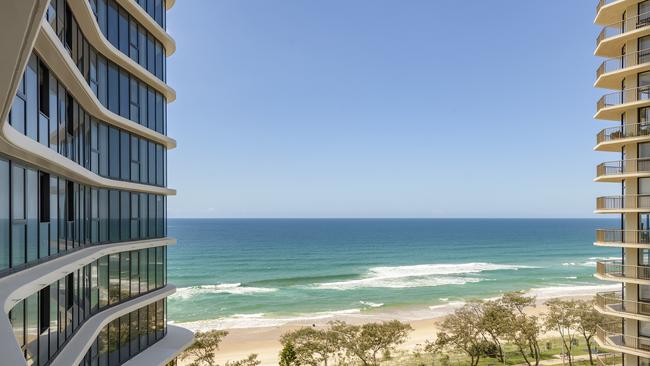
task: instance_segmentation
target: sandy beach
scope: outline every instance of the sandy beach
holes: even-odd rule
[[[402,350],[412,350],[430,340],[434,339],[436,334],[439,330],[439,324],[450,314],[463,303],[448,303],[450,304],[424,308],[381,310],[360,314],[343,314],[327,318],[296,321],[291,321],[285,324],[275,326],[246,328],[228,329],[229,335],[224,339],[216,358],[218,364],[225,364],[225,362],[242,359],[252,353],[256,353],[262,362],[262,366],[276,366],[278,362],[278,354],[281,349],[280,340],[281,336],[289,331],[303,327],[326,327],[328,322],[334,320],[340,320],[355,324],[396,319],[410,324],[413,329],[407,341],[398,348]],[[600,290],[606,286],[594,286],[594,289],[584,288],[579,291],[568,291],[551,297],[545,296],[543,291],[532,291],[531,294],[537,296],[537,303],[535,307],[527,309],[527,313],[534,315],[539,315],[545,312],[546,307],[543,303],[551,298],[567,298],[587,300],[592,298],[597,290]],[[217,327],[206,325],[210,322],[179,323],[179,325],[195,330],[199,329],[204,330]],[[184,365],[189,364],[189,359],[179,364]]]

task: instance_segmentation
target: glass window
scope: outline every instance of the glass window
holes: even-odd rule
[[[120,178],[123,180],[130,180],[130,164],[131,160],[130,151],[131,142],[129,133],[122,131],[120,133]]]
[[[130,109],[129,98],[129,87],[130,89],[129,75],[124,70],[120,70],[120,88],[119,92],[120,96],[119,95],[120,101],[120,115],[125,118],[129,118]]]
[[[35,55],[33,53],[30,58],[24,75],[26,91],[26,129],[25,134],[34,140],[38,140],[38,130],[37,132],[38,118],[37,114],[38,108],[37,104],[38,98],[38,85],[37,76],[38,62]]]
[[[116,242],[120,240],[120,224],[119,219],[120,215],[119,206],[120,204],[119,191],[113,190],[109,190],[109,213],[110,217],[109,232],[109,240],[112,242]]]
[[[110,149],[109,168],[109,176],[112,178],[119,179],[120,175],[120,136],[120,131],[113,127],[109,127],[109,144]]]
[[[650,337],[650,322],[644,321],[639,321],[639,335],[643,337]]]
[[[38,212],[38,175],[37,171],[30,169],[26,169],[26,193],[25,197],[26,205],[26,210],[27,238],[26,242],[27,246],[27,262],[35,261],[38,257]]]
[[[148,260],[147,256],[148,252],[147,249],[140,249],[139,252],[139,268],[140,288],[138,292],[143,293],[148,291]]]
[[[153,90],[149,88],[148,92],[147,99],[148,120],[146,126],[151,129],[154,130],[156,129],[156,113],[155,94]]]
[[[129,53],[129,27],[128,20],[129,16],[127,12],[121,7],[119,7],[119,49],[123,54],[128,55]]]
[[[14,266],[25,263],[25,239],[26,235],[24,198],[25,170],[21,167],[14,164],[12,167],[12,214],[13,221],[12,226],[12,256],[11,265]]]
[[[646,195],[650,194],[650,178],[639,178],[638,181],[638,186],[639,184],[638,191],[639,195]],[[644,197],[639,197],[639,199],[640,199]]]
[[[98,98],[100,102],[104,107],[108,108],[108,103],[107,92],[108,82],[107,69],[108,69],[106,61],[103,57],[98,57],[97,63],[98,85]]]
[[[155,100],[156,106],[155,126],[154,130],[161,133],[165,132],[163,130],[163,105],[164,105],[162,96],[160,93],[156,93],[156,102]]]
[[[650,265],[650,249],[639,249],[639,265],[642,266],[646,266]]]
[[[131,251],[130,254],[131,258],[130,259],[131,268],[130,269],[130,292],[131,296],[135,296],[139,295],[139,265],[140,264],[139,259],[139,251]]]
[[[25,300],[26,306],[25,312],[26,320],[26,356],[27,364],[29,365],[38,363],[38,337],[39,333],[38,328],[38,316],[39,312],[38,303],[38,292],[32,295]]]
[[[120,301],[126,301],[130,296],[130,252],[121,252],[120,255]]]
[[[119,254],[111,254],[109,257],[109,304],[111,305],[116,303],[120,301],[120,267]]]
[[[129,92],[130,99],[130,119],[138,124],[140,122],[139,99],[139,92],[138,81],[134,78],[130,78],[130,94]]]
[[[19,347],[24,347],[25,343],[25,337],[24,314],[24,301],[20,301],[11,310],[9,315],[15,337],[18,343]]]
[[[129,54],[130,58],[136,62],[139,62],[138,47],[138,26],[136,22],[131,18],[129,26],[130,27],[129,34]]]
[[[119,75],[117,67],[113,64],[111,62],[108,66],[108,92],[109,96],[108,101],[108,109],[116,114],[120,114],[119,105]]]
[[[107,36],[107,5],[106,0],[97,0],[97,20],[99,24],[101,30],[104,35]]]
[[[139,143],[139,138],[133,135],[131,137],[131,159],[130,166],[131,168],[130,177],[132,181],[139,182],[140,180],[140,161],[139,156],[140,152]]]
[[[152,35],[151,34],[147,34],[147,66],[146,68],[153,73],[155,72],[155,52],[154,39]]]
[[[120,204],[121,210],[120,219],[121,217],[120,224],[120,231],[121,233],[120,240],[125,241],[130,239],[130,192],[121,191],[120,194]]]
[[[9,162],[0,158],[0,270],[9,268],[9,229],[10,225],[9,220],[9,201],[10,197],[9,190]]]
[[[156,157],[155,144],[152,142],[148,142],[148,147],[149,169],[148,177],[149,177],[148,183],[153,185],[156,184]]]
[[[638,4],[638,10],[639,18],[638,22],[637,27],[648,25],[650,22],[650,1],[643,1]]]
[[[155,43],[155,75],[160,79],[162,79],[163,67],[162,68],[163,58],[162,49],[161,45],[157,40]]]
[[[99,299],[99,309],[103,308],[108,305],[109,293],[109,279],[108,258],[109,257],[105,256],[98,259],[98,270],[99,268],[98,277],[98,281],[99,289],[98,293]]]
[[[118,11],[117,6],[114,0],[108,0],[107,23],[107,32],[108,36],[107,37],[109,41],[115,48],[119,48],[119,44],[118,25],[119,27],[118,18]]]
[[[129,313],[119,318],[120,328],[120,362],[123,363],[127,361],[130,356],[130,352],[129,348],[130,340],[129,332],[130,326],[130,322]]]

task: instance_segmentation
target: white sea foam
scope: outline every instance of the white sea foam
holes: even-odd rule
[[[347,290],[361,288],[402,288],[431,287],[447,285],[459,285],[478,282],[483,278],[459,275],[480,273],[486,271],[509,270],[515,270],[535,267],[487,263],[463,263],[461,264],[431,264],[389,267],[378,267],[370,268],[364,278],[344,281],[322,283],[312,286],[318,289]]]
[[[202,331],[218,329],[233,329],[252,328],[275,327],[287,324],[295,324],[306,325],[315,322],[322,323],[331,319],[359,314],[362,309],[346,309],[346,310],[323,312],[319,312],[311,314],[299,315],[292,317],[268,317],[265,313],[249,314],[236,314],[231,317],[182,323],[177,324],[193,331]]]
[[[360,301],[361,304],[365,306],[371,307],[372,308],[376,308],[381,307],[385,304],[381,303],[376,303],[365,301]]]
[[[277,291],[277,288],[271,288],[249,287],[243,286],[239,283],[231,283],[233,284],[225,283],[227,284],[211,285],[204,285],[180,288],[177,289],[175,294],[169,297],[171,298],[188,299],[200,294],[224,294],[245,295],[249,295],[263,293],[268,293]]]
[[[539,299],[547,299],[559,297],[592,296],[601,291],[611,291],[620,290],[620,285],[614,284],[609,285],[591,285],[569,286],[544,287],[540,288],[534,288],[528,291],[528,294],[535,296]]]
[[[587,261],[579,262],[565,262],[561,264],[564,266],[574,266],[591,267],[595,267],[597,263],[597,261],[609,260],[613,260],[620,259],[619,257],[589,257]]]

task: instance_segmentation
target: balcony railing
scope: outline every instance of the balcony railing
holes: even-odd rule
[[[608,73],[620,70],[626,68],[644,64],[650,64],[650,49],[646,49],[640,51],[616,57],[605,60],[598,68],[596,74],[596,78],[598,78],[602,75]]]
[[[625,265],[619,260],[608,260],[604,261],[598,261],[596,264],[596,273],[602,276],[610,276],[619,277],[623,279],[631,279],[650,280],[650,266],[645,266]]]
[[[623,90],[618,92],[610,93],[603,96],[598,100],[597,105],[597,111],[607,107],[611,107],[624,104],[629,103],[646,100],[650,100],[650,86],[643,86],[639,87],[633,88]]]
[[[597,135],[597,143],[600,143],[614,141],[626,138],[638,137],[643,136],[650,136],[650,122],[643,122],[645,123],[623,125],[604,129],[600,131]]]
[[[624,317],[624,314],[641,315],[650,317],[650,303],[629,300],[623,299],[622,292],[605,292],[596,294],[596,306],[604,310],[612,312],[621,313]]]
[[[609,25],[603,27],[602,31],[599,34],[596,41],[597,48],[603,40],[637,29],[645,27],[650,25],[650,12],[646,12],[630,18],[625,19]]]
[[[596,14],[598,14],[599,13],[601,8],[611,0],[608,1],[604,0],[599,0],[596,9]]]
[[[621,366],[623,365],[623,361],[622,354],[620,353],[602,353],[604,354],[600,354],[596,355],[596,364],[599,366]]]
[[[650,352],[650,338],[643,338],[622,334],[621,323],[619,322],[613,322],[615,323],[606,324],[602,326],[598,326],[596,330],[596,338],[603,344],[618,347],[623,347],[641,351]]]
[[[617,161],[606,162],[602,163],[597,166],[597,177],[613,176],[617,175],[637,173],[643,173],[645,172],[650,173],[650,158],[644,158],[640,159],[629,159]]]
[[[596,232],[596,241],[600,243],[607,243],[622,244],[626,243],[643,244],[650,244],[650,230],[631,230],[609,229],[598,229]]]
[[[650,195],[626,195],[624,196],[612,196],[598,197],[596,206],[598,210],[608,210],[637,209],[650,209]]]

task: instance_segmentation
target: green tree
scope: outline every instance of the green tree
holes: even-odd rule
[[[528,307],[534,307],[536,303],[536,298],[527,296],[521,291],[505,293],[499,300],[502,305],[509,310],[509,315],[502,320],[505,326],[505,336],[506,340],[514,344],[526,362],[529,366],[538,365],[541,358],[541,350],[539,344],[539,339],[542,329],[538,317],[527,315],[524,310]]]
[[[529,316],[525,314],[518,314],[510,319],[510,326],[506,334],[507,334],[506,339],[511,343],[515,345],[522,356],[527,365],[532,366],[538,366],[541,358],[541,350],[539,344],[539,339],[542,329],[538,318],[534,316]]]
[[[449,316],[441,323],[441,328],[445,330],[438,333],[435,342],[428,343],[425,349],[429,352],[436,353],[441,353],[448,350],[467,354],[470,358],[470,366],[477,366],[482,356],[488,356],[491,348],[483,333],[481,325],[482,310],[481,312],[482,303],[478,302],[466,304]]]
[[[219,330],[211,330],[213,331],[199,332],[195,333],[195,340],[193,344],[186,349],[184,351],[181,355],[181,359],[184,360],[189,358],[193,361],[188,366],[215,366],[215,354],[218,349],[220,344],[224,337],[228,335],[228,332]]]
[[[330,359],[336,357],[340,350],[337,336],[330,330],[322,330],[311,328],[302,328],[297,330],[286,333],[281,338],[281,343],[285,349],[290,345],[294,353],[296,365],[306,365],[317,366],[321,364],[327,366]]]
[[[495,355],[498,361],[502,363],[504,362],[504,355],[502,341],[505,337],[510,327],[510,323],[513,313],[510,308],[505,305],[501,299],[496,300],[492,300],[481,303],[475,309],[480,312],[480,318],[478,326],[482,332],[484,332],[496,348],[496,353]]]
[[[548,309],[545,318],[545,325],[548,330],[559,333],[565,351],[568,358],[569,366],[573,366],[573,347],[578,333],[579,319],[576,313],[575,309],[578,305],[577,301],[573,300],[552,299],[546,302]]]
[[[297,355],[292,342],[287,342],[283,344],[283,347],[279,355],[279,366],[299,366]]]
[[[330,323],[330,332],[336,336],[341,349],[345,350],[347,356],[358,359],[365,366],[378,366],[382,357],[387,358],[396,347],[406,341],[408,334],[413,329],[410,325],[394,320],[392,321],[377,323],[368,323],[360,326],[356,325],[350,325],[344,322],[339,321]]]
[[[597,311],[594,307],[593,301],[577,301],[574,311],[577,319],[577,330],[584,338],[588,348],[590,364],[594,365],[592,350],[592,346],[593,336],[595,335],[597,327],[605,322],[606,317]]]

